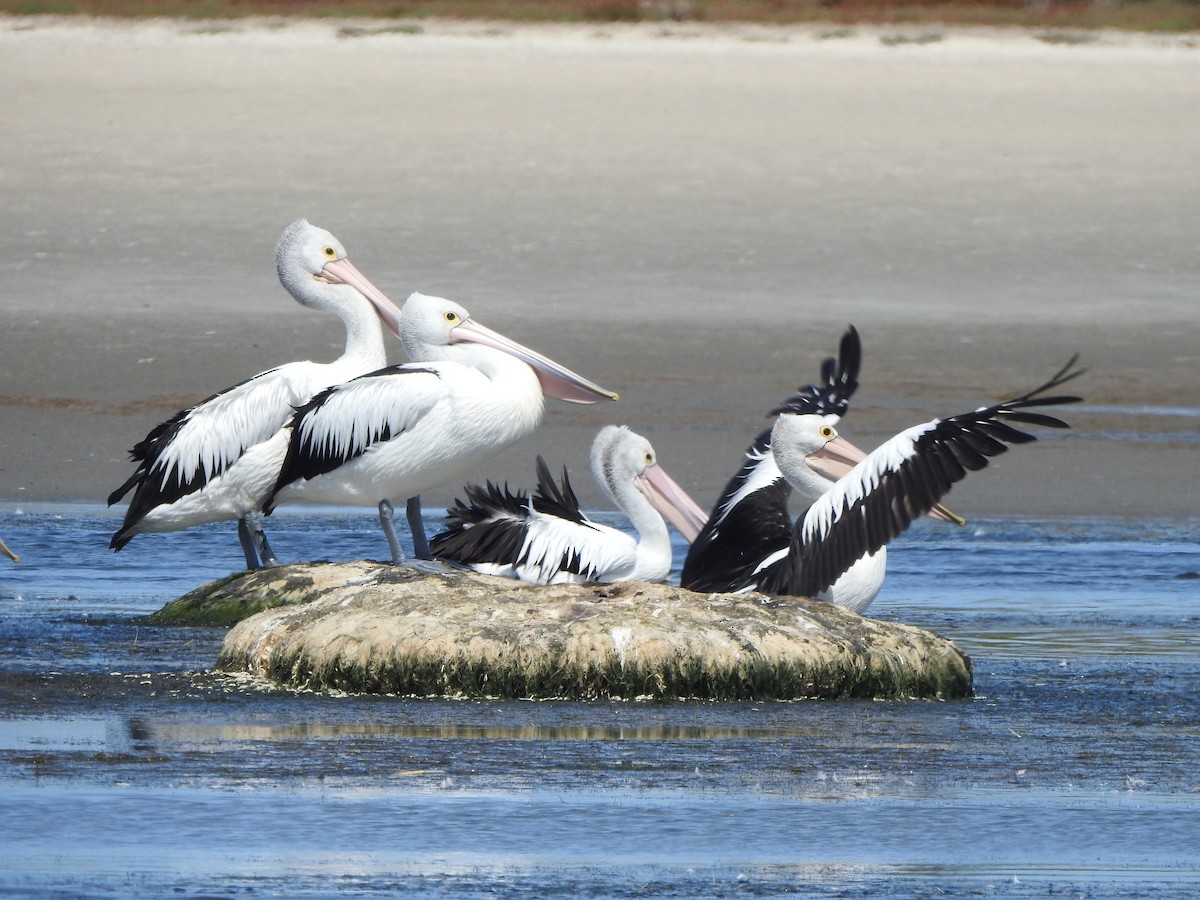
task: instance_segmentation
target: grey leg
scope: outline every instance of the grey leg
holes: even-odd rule
[[[407,560],[396,537],[392,520],[394,513],[392,505],[387,499],[379,502],[379,517],[393,555],[393,563],[397,565],[404,565],[422,572],[432,574],[444,574],[450,571],[449,567],[437,561],[430,559],[421,559]],[[428,549],[422,527],[421,532],[421,543],[425,544],[426,553]],[[411,499],[407,506],[410,515],[414,505]],[[419,498],[414,498],[418,509],[419,509]],[[414,544],[416,540],[414,535]]]
[[[416,496],[408,499],[406,506],[406,515],[413,542],[414,556],[419,559],[428,560],[432,558],[421,515],[420,497]]]
[[[248,525],[246,519],[238,519],[238,534],[240,543],[244,553],[247,569],[252,571],[260,567],[255,547],[255,543]]]
[[[247,523],[260,558],[262,567],[274,567],[280,565],[271,548],[262,527],[262,515],[255,513],[247,517]]]
[[[394,509],[389,500],[385,499],[379,502],[378,506],[380,523],[387,539],[392,557],[393,565],[404,565],[406,558],[396,535],[393,523]]]

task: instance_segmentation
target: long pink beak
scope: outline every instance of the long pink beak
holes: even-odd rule
[[[0,553],[10,558],[14,562],[19,562],[19,556],[9,549],[5,543],[0,539]]]
[[[400,337],[401,310],[365,277],[357,269],[347,258],[329,262],[322,268],[322,274],[331,282],[349,285],[364,295],[372,304],[383,325],[396,337]]]
[[[635,486],[659,513],[679,531],[689,543],[694,541],[708,520],[708,516],[672,478],[659,465],[650,465],[634,481]]]
[[[476,342],[503,351],[529,364],[534,370],[545,395],[569,402],[592,405],[602,399],[617,401],[620,395],[600,387],[593,382],[540,354],[468,318],[451,331],[451,340]]]
[[[849,473],[856,464],[867,457],[866,453],[843,438],[839,436],[829,440],[822,448],[806,457],[806,463],[811,469],[832,482],[836,482]]]

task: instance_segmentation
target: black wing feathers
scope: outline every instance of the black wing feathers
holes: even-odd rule
[[[1075,355],[1055,376],[1040,387],[1007,401],[935,422],[914,441],[914,452],[899,464],[878,472],[877,486],[856,501],[845,500],[834,512],[831,523],[824,529],[806,526],[807,512],[797,521],[792,540],[792,582],[785,593],[813,596],[829,588],[862,554],[873,553],[907,529],[913,520],[927,513],[968,472],[985,468],[989,458],[1005,452],[1010,444],[1031,443],[1037,437],[1012,427],[1012,422],[1068,429],[1067,423],[1055,417],[1024,411],[1029,407],[1071,404],[1082,398],[1072,395],[1040,396],[1086,372],[1085,368],[1072,370],[1079,356]]]
[[[446,530],[435,536],[429,544],[433,557],[464,563],[489,563],[512,565],[521,552],[525,535],[524,519],[528,514],[529,500],[522,490],[512,494],[506,485],[502,488],[489,481],[485,487],[469,484],[465,487],[467,502],[457,499],[454,506],[447,511]]]
[[[329,436],[325,433],[308,435],[304,427],[307,420],[321,415],[324,407],[334,401],[345,386],[382,377],[429,374],[441,377],[436,370],[408,365],[386,367],[357,377],[340,385],[334,385],[319,392],[302,405],[298,406],[285,427],[290,431],[289,445],[275,485],[264,505],[264,510],[269,513],[274,509],[274,497],[282,488],[296,481],[308,480],[334,471],[347,462],[364,454],[374,446],[388,441],[395,435],[388,420],[366,421],[362,416],[343,423],[343,427],[363,430],[366,436],[359,440],[349,440],[341,443],[325,439]],[[322,431],[318,426],[313,432]]]
[[[580,524],[590,524],[583,513],[579,502],[570,484],[567,468],[563,469],[561,487],[555,483],[543,458],[539,455],[537,459],[538,485],[533,497],[534,507],[538,512]]]
[[[856,328],[851,325],[844,334],[839,345],[839,355],[836,361],[831,357],[822,362],[820,383],[807,385],[799,388],[797,393],[769,412],[771,417],[783,412],[826,415],[830,414],[845,415],[849,400],[858,387],[858,378],[861,362],[861,342]]]
[[[469,484],[465,487],[467,502],[458,499],[447,513],[446,530],[434,537],[429,545],[435,557],[468,564],[487,563],[518,566],[528,563],[528,553],[525,549],[527,525],[531,507],[539,513],[591,527],[592,523],[585,516],[564,467],[561,484],[556,484],[544,459],[539,455],[536,461],[538,484],[531,500],[524,492],[511,493],[506,484],[503,490],[489,481],[484,488]],[[578,551],[567,550],[557,568],[577,574],[595,574],[583,563]]]
[[[681,574],[681,586],[689,590],[725,592],[741,588],[760,562],[772,553],[786,548],[791,540],[792,521],[788,503],[793,489],[782,476],[739,501],[720,519],[720,513],[769,454],[771,430],[766,429],[747,452],[743,465],[726,486],[708,521],[690,547]]]
[[[681,586],[694,591],[729,591],[764,583],[785,583],[789,577],[786,559],[760,573],[754,574],[760,563],[772,554],[788,548],[793,526],[788,504],[793,489],[781,476],[739,500],[730,508],[760,464],[774,463],[770,453],[770,428],[760,434],[745,454],[742,465],[725,487],[706,524],[690,547],[681,575]],[[841,338],[838,359],[828,358],[822,362],[820,383],[805,386],[769,413],[773,417],[781,412],[844,416],[850,398],[857,389],[861,358],[861,342],[856,328],[851,325]]]
[[[224,471],[218,459],[216,469],[206,474],[201,466],[191,478],[184,478],[178,466],[172,466],[164,484],[161,473],[155,472],[152,482],[147,480],[163,453],[167,452],[192,411],[274,370],[269,370],[216,393],[197,404],[179,411],[156,426],[129,451],[130,459],[139,464],[133,474],[106,498],[109,506],[116,504],[130,491],[136,489],[125,515],[121,529],[115,533],[110,542],[110,549],[121,550],[132,538],[126,531],[158,506],[171,504],[203,487],[212,477]]]

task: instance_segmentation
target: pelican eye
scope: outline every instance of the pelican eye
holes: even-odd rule
[[[654,456],[652,452],[646,451],[643,457],[644,463],[648,466],[654,464]]]
[[[454,324],[458,323],[460,319],[459,315],[453,311],[448,311],[444,314],[444,318],[447,323]]]
[[[827,440],[832,439],[835,435],[834,429],[828,425],[822,425],[819,431],[821,437]]]
[[[325,258],[330,259],[335,259],[337,256],[337,252],[335,248],[326,244],[322,251]]]

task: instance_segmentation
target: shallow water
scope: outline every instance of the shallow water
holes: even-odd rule
[[[139,538],[118,557],[103,549],[116,521],[99,507],[0,507],[0,534],[24,559],[0,569],[0,896],[370,896],[403,893],[419,897],[631,896],[1053,896],[1193,897],[1200,891],[1200,560],[1196,521],[978,521],[961,530],[922,522],[893,546],[885,590],[871,611],[875,617],[902,620],[949,635],[974,658],[977,698],[961,702],[636,703],[460,702],[286,692],[211,672],[222,630],[149,628],[137,618],[197,584],[237,569],[241,557],[231,527]],[[271,534],[278,553],[295,558],[379,557],[383,540],[363,512],[279,515]]]

